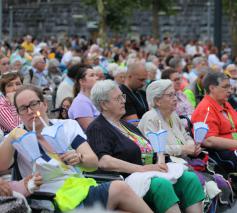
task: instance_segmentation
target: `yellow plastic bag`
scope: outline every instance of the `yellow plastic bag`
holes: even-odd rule
[[[90,178],[89,178],[69,177],[69,178],[65,180],[64,184],[61,187],[56,193],[55,200],[57,202],[59,209],[63,212],[69,211],[74,209],[75,208],[87,197],[89,190],[90,186],[96,186],[97,184],[95,180],[91,178]]]

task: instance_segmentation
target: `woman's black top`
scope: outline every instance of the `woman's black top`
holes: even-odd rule
[[[140,148],[131,140],[122,133],[114,126],[105,119],[101,113],[89,126],[86,132],[87,139],[94,152],[95,152],[99,159],[104,155],[109,155],[115,158],[123,160],[132,163],[142,165],[141,154]],[[121,121],[122,125],[123,125],[128,129],[138,135],[143,137],[140,131],[134,126],[122,120]]]

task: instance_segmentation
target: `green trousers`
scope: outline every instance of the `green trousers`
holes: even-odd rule
[[[154,212],[159,213],[163,213],[167,211],[167,210],[178,202],[180,202],[180,208],[184,209],[192,205],[201,201],[205,198],[203,188],[197,176],[192,172],[185,171],[175,184],[173,184],[169,181],[163,178],[152,178],[150,188],[146,195],[145,194],[144,199],[148,205],[152,208]]]

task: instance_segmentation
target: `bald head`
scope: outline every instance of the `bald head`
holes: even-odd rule
[[[131,74],[132,74],[139,72],[143,72],[141,71],[145,70],[145,63],[139,62],[140,61],[135,61],[133,62],[128,64],[128,70],[127,72]]]
[[[130,63],[128,66],[127,76],[125,81],[125,85],[129,87],[130,89],[135,90],[141,89],[145,84],[146,79],[147,81],[148,74],[145,67],[145,63],[139,62],[133,62],[135,63]]]

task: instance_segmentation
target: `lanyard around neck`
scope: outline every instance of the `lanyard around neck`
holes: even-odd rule
[[[228,111],[227,113],[228,119],[230,122],[232,129],[236,130],[234,129],[236,129],[234,122],[230,113]]]

